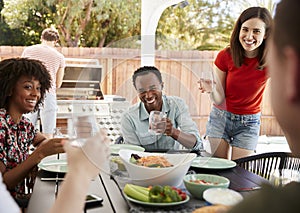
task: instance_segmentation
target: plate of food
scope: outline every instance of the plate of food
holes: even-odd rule
[[[221,158],[211,157],[203,157],[199,156],[201,157],[197,157],[192,161],[191,165],[192,167],[208,169],[227,169],[232,168],[236,166],[236,162],[229,160]]]
[[[184,192],[180,189],[175,187],[169,186],[163,186],[157,185],[149,187],[145,187],[133,184],[126,184],[123,191],[124,196],[127,200],[138,204],[150,206],[172,206],[184,204],[190,200],[190,197]]]
[[[62,159],[57,159],[55,160],[43,161],[38,164],[38,167],[43,170],[51,172],[62,173],[67,173],[67,161]]]

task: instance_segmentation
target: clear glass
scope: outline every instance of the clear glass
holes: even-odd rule
[[[163,119],[166,118],[166,114],[160,111],[151,111],[149,117],[149,132],[153,132],[152,133],[157,135],[162,134],[165,132],[166,125],[166,121]]]
[[[53,138],[69,138],[68,135],[68,129],[64,127],[57,127],[56,129],[55,127],[53,134]]]
[[[95,135],[99,130],[99,128],[95,117],[92,113],[91,115],[85,115],[73,116],[72,120],[72,124],[68,126],[68,133],[72,134],[72,137],[69,139],[72,139],[72,145],[77,146],[81,146],[85,143],[86,139]]]
[[[62,138],[69,139],[68,133],[68,129],[64,127],[57,127],[56,129],[55,127],[53,134],[53,138]],[[59,161],[60,157],[60,153],[57,153],[57,158]]]
[[[201,71],[200,78],[200,86],[206,91],[204,92],[210,93],[212,92],[215,86],[214,76],[212,71],[203,71],[202,73]]]
[[[280,187],[285,185],[293,181],[300,182],[300,172],[296,170],[285,169],[279,170],[277,169],[272,172],[270,178],[270,183],[275,186]]]

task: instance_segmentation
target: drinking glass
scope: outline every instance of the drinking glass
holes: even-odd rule
[[[55,127],[53,134],[53,138],[68,138],[68,129],[64,127],[57,127],[56,129]]]
[[[215,83],[213,73],[212,71],[203,71],[202,73],[201,71],[200,78],[200,85],[207,93],[211,93],[213,90],[215,86]]]
[[[149,121],[149,132],[151,132],[157,135],[161,134],[165,132],[166,125],[166,121],[163,119],[166,118],[166,114],[160,111],[152,111],[150,112]]]
[[[53,134],[53,138],[62,138],[69,139],[68,133],[68,129],[64,127],[57,127],[56,129],[55,127]],[[58,152],[57,154],[57,158],[59,161],[60,157],[60,155]]]
[[[281,169],[283,170],[275,169],[271,174],[270,179],[270,183],[275,186],[280,187],[285,185],[293,181],[300,182],[300,175],[299,171],[295,170],[287,169]]]
[[[99,130],[98,125],[96,119],[94,115],[82,115],[78,116],[73,116],[72,120],[72,124],[68,126],[68,133],[70,132],[74,132],[74,138],[71,143],[72,145],[77,146],[81,146],[85,143],[86,139],[95,135]]]

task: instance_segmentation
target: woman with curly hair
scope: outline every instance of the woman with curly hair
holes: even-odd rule
[[[32,187],[34,179],[34,172],[37,165],[44,157],[54,154],[64,152],[63,147],[60,140],[49,140],[34,128],[34,126],[23,114],[37,110],[39,106],[43,102],[46,91],[51,87],[51,77],[43,64],[37,60],[22,58],[13,58],[4,60],[0,62],[0,171],[3,177],[3,181],[14,198],[22,206],[21,201],[27,201],[30,195],[25,194],[25,186]],[[37,148],[29,155],[29,148],[32,145]]]

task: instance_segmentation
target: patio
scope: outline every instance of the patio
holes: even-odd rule
[[[285,137],[283,136],[275,136],[269,137],[271,136],[261,135],[259,139],[257,149],[257,153],[270,152],[277,152],[275,151],[282,152],[290,152],[290,149],[287,142]]]
[[[257,154],[261,153],[270,152],[290,152],[290,149],[287,142],[285,137],[283,136],[271,136],[261,135],[259,138],[259,139],[256,152]],[[210,148],[207,140],[204,140],[204,149],[210,153]]]

